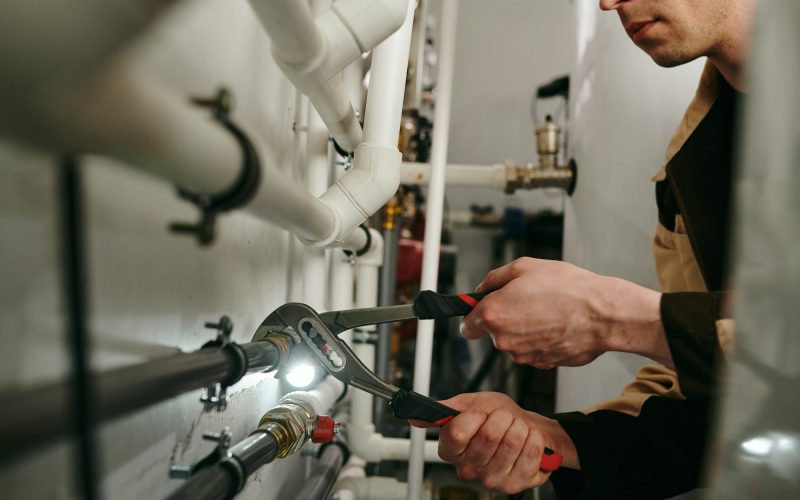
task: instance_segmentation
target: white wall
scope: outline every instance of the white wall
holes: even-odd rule
[[[538,163],[530,110],[531,97],[536,87],[570,71],[574,55],[573,17],[571,5],[567,0],[505,0],[488,2],[484,0],[460,0],[455,58],[448,162],[491,165],[511,160],[522,163]],[[532,210],[545,207],[561,210],[561,196],[532,191],[520,192],[511,198],[497,190],[449,187],[446,194],[452,210],[466,210],[472,203],[493,204],[501,210],[506,203],[513,203]],[[540,113],[542,117],[559,104],[557,100],[543,103]],[[432,0],[431,13],[439,16],[440,0]]]
[[[660,68],[645,54],[635,47],[622,28],[616,13],[600,12],[596,0],[576,0],[574,6],[577,41],[577,57],[572,79],[571,146],[579,171],[575,195],[566,201],[564,259],[595,272],[621,277],[653,288],[658,286],[651,250],[651,240],[657,220],[653,181],[649,180],[663,164],[666,146],[696,88],[703,61],[697,61],[682,67],[670,69]],[[557,402],[558,411],[576,410],[616,395],[624,384],[632,379],[636,370],[645,360],[639,357],[619,354],[606,354],[585,368],[559,368]]]
[[[89,275],[95,367],[105,368],[171,354],[177,349],[196,350],[213,335],[202,324],[227,313],[234,321],[234,341],[248,341],[256,327],[271,310],[285,302],[290,284],[297,290],[302,285],[290,247],[294,238],[282,230],[239,213],[220,218],[218,241],[204,250],[189,238],[172,236],[166,229],[169,221],[195,219],[196,212],[176,197],[173,187],[100,158],[90,158],[85,162],[89,245]],[[211,94],[220,83],[230,87],[236,98],[235,118],[252,136],[264,161],[302,179],[304,134],[292,132],[297,95],[271,60],[269,42],[245,0],[204,0],[184,3],[164,17],[129,57],[141,73],[166,81],[187,96]],[[0,351],[0,382],[5,393],[64,376],[69,367],[62,329],[56,169],[53,157],[6,140],[0,144],[0,275],[0,329],[3,333],[3,347]],[[104,425],[99,437],[105,499],[161,499],[180,483],[167,478],[170,464],[192,464],[210,451],[212,444],[201,440],[201,433],[231,426],[236,441],[244,437],[281,395],[279,385],[269,376],[250,376],[232,389],[228,411],[203,413],[198,390]],[[72,451],[63,443],[0,471],[0,497],[11,499],[65,499],[78,497],[72,489]],[[258,470],[240,498],[279,498],[278,489],[304,473],[301,456],[294,456]]]

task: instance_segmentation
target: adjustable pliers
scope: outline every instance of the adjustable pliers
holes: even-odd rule
[[[279,307],[264,320],[255,333],[253,341],[262,340],[268,335],[278,333],[288,335],[319,361],[328,373],[347,384],[389,401],[389,407],[397,418],[423,420],[442,427],[460,412],[418,393],[399,388],[381,379],[364,365],[345,342],[338,337],[342,332],[360,326],[413,319],[433,319],[467,315],[488,292],[448,296],[424,290],[412,304],[326,312],[319,315],[311,306],[299,303],[289,303]],[[556,470],[562,462],[561,455],[546,447],[539,469],[548,472]]]

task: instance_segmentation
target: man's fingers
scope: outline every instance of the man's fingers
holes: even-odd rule
[[[481,283],[476,287],[475,291],[480,292],[498,289],[505,285],[513,279],[520,275],[531,259],[518,259],[512,262],[489,272]]]
[[[511,413],[507,411],[499,410],[491,413],[472,439],[465,451],[463,460],[479,468],[486,466],[495,454],[502,440],[509,428],[513,423],[514,419]]]
[[[439,449],[439,454],[441,458],[447,461],[453,461],[463,454],[470,442],[486,420],[488,414],[477,411],[467,411],[457,416],[444,426],[440,432]]]
[[[476,340],[488,334],[488,331],[485,326],[483,319],[478,310],[476,313],[476,309],[481,306],[480,302],[473,311],[468,315],[463,318],[460,324],[460,333],[466,340]]]
[[[530,488],[542,483],[549,477],[540,471],[541,458],[544,444],[541,433],[532,430],[529,434],[510,472],[510,476],[523,483],[523,488]]]
[[[509,483],[513,478],[509,475],[526,442],[529,432],[528,424],[522,419],[515,419],[504,435],[494,455],[489,462],[482,473],[484,480],[484,486],[491,489],[503,488],[507,492],[506,488],[513,486]]]

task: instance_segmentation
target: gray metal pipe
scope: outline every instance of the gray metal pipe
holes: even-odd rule
[[[312,471],[310,477],[306,480],[302,489],[296,498],[307,500],[323,500],[327,499],[337,480],[340,471],[344,461],[344,451],[341,446],[334,444],[325,447],[320,455],[318,462]]]
[[[280,352],[272,342],[261,341],[239,345],[233,344],[223,348],[217,347],[203,349],[189,353],[182,353],[136,365],[117,369],[94,375],[92,379],[98,422],[120,416],[189,391],[219,383],[232,384],[245,374],[257,371],[270,371],[276,369],[280,360]],[[67,433],[74,427],[73,412],[68,411],[71,404],[69,381],[60,381],[41,388],[11,397],[4,405],[0,405],[0,464],[13,457],[33,450]]]
[[[193,475],[177,490],[169,496],[167,500],[224,500],[232,498],[243,488],[248,477],[263,465],[272,462],[278,455],[279,445],[276,439],[270,432],[258,430],[230,448],[227,452],[227,456],[215,464],[204,468]]]

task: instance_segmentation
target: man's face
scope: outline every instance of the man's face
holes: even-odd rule
[[[655,62],[661,66],[670,67],[686,63],[704,55],[709,55],[723,43],[725,30],[730,24],[730,14],[737,2],[729,0],[600,0],[600,8],[604,10],[616,10],[626,31],[636,45],[652,57]]]

